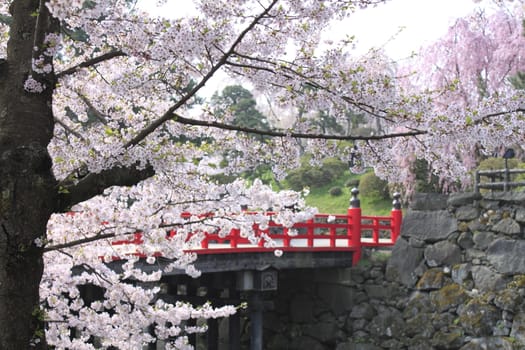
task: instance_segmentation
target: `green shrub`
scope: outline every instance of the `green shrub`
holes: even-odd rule
[[[323,161],[323,165],[322,167],[323,171],[328,172],[331,174],[332,179],[336,179],[342,176],[347,168],[348,168],[347,163],[344,162],[339,159],[335,158],[328,158]]]
[[[286,180],[290,188],[296,191],[299,191],[306,187],[320,187],[329,183],[333,180],[332,175],[328,172],[324,171],[320,168],[308,167],[303,167],[290,171],[287,176]]]
[[[311,186],[320,187],[324,185],[329,184],[333,179],[332,172],[328,171],[323,168],[310,167],[310,168],[305,170],[302,174],[302,178],[303,182],[306,186]]]
[[[234,175],[228,175],[223,173],[220,173],[210,176],[211,179],[219,184],[225,184],[233,182],[236,178],[236,176]]]
[[[345,187],[352,188],[358,188],[359,186],[360,181],[359,178],[353,178],[355,179],[350,179],[345,182]]]
[[[485,159],[479,163],[478,170],[498,170],[505,169],[505,159],[501,158],[494,158],[490,157],[490,158]],[[518,160],[516,159],[508,159],[508,166],[510,169],[518,167]]]
[[[303,182],[302,175],[302,168],[300,168],[289,171],[286,180],[288,184],[291,189],[297,191],[301,191],[305,186]]]
[[[442,187],[440,184],[439,178],[435,174],[431,174],[428,162],[423,159],[417,159],[414,164],[412,170],[415,175],[415,191],[422,193],[438,193],[442,192]]]
[[[365,196],[371,199],[378,199],[376,200],[384,199],[388,199],[390,195],[389,196],[388,182],[377,177],[372,171],[363,175],[360,180],[359,186],[358,188],[361,196]]]
[[[339,196],[343,194],[343,192],[341,188],[337,186],[330,188],[329,193],[332,196]]]

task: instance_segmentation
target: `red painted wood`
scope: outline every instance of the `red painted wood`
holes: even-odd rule
[[[297,223],[290,229],[270,221],[267,229],[261,229],[256,223],[252,226],[257,236],[267,236],[278,244],[273,247],[267,246],[262,238],[257,244],[250,244],[249,240],[241,236],[239,229],[234,229],[221,238],[217,232],[207,233],[205,238],[201,242],[201,249],[191,250],[199,254],[252,253],[270,252],[277,250],[294,252],[331,251],[348,251],[353,252],[353,265],[357,264],[361,256],[362,247],[384,247],[393,246],[400,234],[402,219],[402,211],[393,209],[390,216],[361,216],[361,208],[349,208],[347,214],[319,214],[305,222]],[[144,243],[141,232],[136,232],[132,239],[115,241],[112,245],[123,245],[130,244],[137,245],[135,256],[146,257],[140,251],[140,245]],[[172,230],[168,235],[168,239],[177,233]],[[185,212],[184,217],[190,218],[191,214]],[[298,233],[294,235],[289,233],[292,229]],[[209,216],[212,214],[205,214],[199,217]],[[268,211],[267,215],[276,215]],[[329,217],[334,219],[328,222]]]

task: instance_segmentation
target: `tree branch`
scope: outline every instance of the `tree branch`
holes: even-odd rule
[[[76,137],[80,140],[84,140],[84,137],[80,134],[68,126],[61,120],[57,117],[55,116],[54,118],[55,122],[61,126],[67,132],[68,132]]]
[[[79,64],[65,70],[56,74],[56,78],[60,78],[64,76],[73,74],[82,68],[86,68],[105,61],[112,59],[116,57],[120,57],[127,56],[127,54],[121,51],[117,50],[116,51],[112,51],[92,58]]]
[[[98,120],[105,125],[108,123],[106,119],[106,116],[94,106],[89,98],[83,94],[78,90],[74,90],[79,97],[84,103],[88,107],[88,111],[91,111],[94,117]]]
[[[334,96],[337,96],[356,108],[361,111],[390,122],[395,122],[388,116],[388,112],[374,107],[370,105],[357,101],[345,95],[341,95],[337,92],[315,81],[316,77],[309,77],[295,69],[287,66],[288,65],[297,66],[291,62],[283,61],[286,65],[282,65],[276,62],[266,59],[255,57],[246,56],[235,52],[235,55],[243,59],[269,65],[269,67],[254,65],[255,64],[240,63],[229,61],[225,64],[235,67],[244,68],[260,71],[266,71],[277,76],[277,69],[287,70],[290,74],[282,73],[282,76],[293,81],[295,76],[301,78],[305,86],[325,91]],[[285,86],[273,83],[270,84],[281,88],[285,88]],[[246,75],[240,72],[235,72],[242,76]],[[302,93],[298,90],[295,90],[296,93]],[[378,112],[381,112],[385,114],[379,114]]]
[[[212,121],[195,120],[195,119],[186,118],[174,113],[175,117],[173,119],[175,122],[186,125],[201,126],[217,128],[219,129],[237,131],[265,136],[278,137],[289,137],[301,139],[314,139],[337,140],[378,140],[405,137],[411,137],[419,135],[427,134],[427,131],[423,130],[415,130],[407,132],[378,135],[366,136],[338,135],[315,134],[307,133],[302,133],[283,131],[278,131],[272,130],[268,131],[257,129],[239,126]]]
[[[140,168],[135,164],[128,167],[114,167],[110,169],[104,170],[99,173],[90,173],[79,180],[77,183],[73,184],[66,180],[61,182],[58,186],[57,190],[59,193],[59,206],[57,209],[58,213],[68,211],[71,206],[100,194],[107,188],[113,186],[131,186],[154,175],[155,173],[152,167]]]
[[[100,234],[93,236],[64,243],[60,244],[52,245],[49,246],[44,248],[43,250],[44,254],[46,252],[59,250],[61,249],[73,247],[79,245],[96,241],[103,239],[111,238],[115,237],[115,233],[109,233],[105,234]]]
[[[474,122],[474,124],[478,124],[486,122],[492,118],[494,118],[505,115],[513,113],[517,113],[521,112],[521,113],[525,112],[525,108],[520,108],[513,110],[496,112],[484,115],[484,116]]]
[[[266,16],[279,0],[273,0],[271,4],[260,14],[243,30],[232,44],[219,60],[194,88],[189,92],[180,100],[166,111],[162,116],[155,120],[141,131],[131,140],[126,143],[124,147],[127,148],[136,145],[140,142],[160,126],[172,118],[175,111],[182,106],[189,100],[206,84],[208,80],[212,78],[219,69],[226,63],[228,58],[234,53],[236,48],[242,41],[247,34],[257,25],[260,20]]]

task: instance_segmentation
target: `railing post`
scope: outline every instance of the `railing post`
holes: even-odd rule
[[[349,241],[350,246],[355,248],[355,251],[353,252],[352,265],[356,266],[360,259],[361,255],[361,214],[360,201],[358,197],[359,191],[357,188],[353,188],[351,191],[352,196],[350,202],[350,206],[348,210],[348,235],[350,236]]]
[[[510,181],[509,171],[508,164],[508,159],[509,158],[505,157],[505,164],[504,181],[504,185],[503,183],[504,188],[504,192],[507,192],[508,190],[508,184]]]
[[[283,247],[286,248],[290,247],[290,240],[289,229],[287,227],[283,227]]]
[[[401,232],[402,215],[400,196],[401,197],[400,193],[396,192],[393,195],[394,200],[393,201],[393,207],[391,213],[392,220],[391,221],[391,227],[392,225],[391,233],[392,231],[391,238],[394,244],[395,243]]]
[[[230,247],[233,248],[237,248],[238,240],[240,236],[240,229],[237,229],[235,228],[230,231]]]
[[[314,219],[311,219],[307,220],[307,246],[308,248],[312,248],[314,245],[314,235],[315,231],[314,224]]]
[[[201,248],[204,249],[208,249],[209,247],[209,243],[208,232],[205,232],[204,235],[204,237],[202,241],[201,242]]]
[[[481,177],[478,169],[477,171],[476,169],[475,174],[475,182],[474,191],[475,193],[479,193],[480,184],[481,180]]]

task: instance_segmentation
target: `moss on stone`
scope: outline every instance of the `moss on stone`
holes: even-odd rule
[[[437,311],[442,312],[450,308],[455,307],[463,303],[469,299],[469,297],[464,288],[458,284],[452,283],[447,285],[436,291],[430,293],[431,295],[431,300],[432,304],[436,307]]]
[[[483,297],[473,299],[466,303],[461,310],[459,317],[460,323],[466,334],[476,336],[488,336],[492,335],[492,328],[496,326],[497,320],[499,320],[501,315],[500,311],[494,306],[488,302],[488,298],[485,294]]]
[[[525,275],[515,275],[514,277],[513,275],[513,280],[508,284],[508,288],[524,288],[525,286]]]
[[[454,327],[454,328],[448,331],[439,331],[435,333],[432,339],[432,345],[440,349],[450,349],[457,348],[464,343],[464,335],[462,330],[458,327]]]
[[[518,294],[515,289],[511,288],[499,292],[495,297],[493,303],[498,307],[503,310],[515,312],[516,307],[522,303],[523,299],[519,292]]]
[[[458,231],[462,232],[466,232],[469,231],[469,224],[466,222],[463,221],[458,224]]]
[[[434,268],[435,269],[430,269],[425,272],[416,285],[416,289],[421,290],[435,290],[440,288],[444,286],[445,280],[445,275],[442,269]]]

